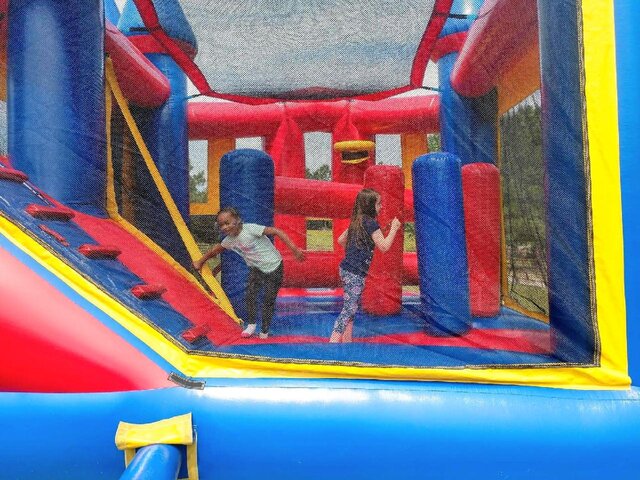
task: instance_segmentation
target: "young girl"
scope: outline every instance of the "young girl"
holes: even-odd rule
[[[233,250],[241,256],[249,267],[249,274],[246,292],[247,317],[248,325],[242,333],[242,337],[250,337],[255,333],[256,325],[257,296],[261,288],[265,287],[262,309],[262,326],[259,338],[264,339],[268,338],[269,327],[274,313],[276,298],[283,279],[283,270],[282,257],[267,235],[274,235],[281,239],[293,253],[296,259],[301,262],[304,258],[304,254],[290,239],[283,231],[277,228],[248,223],[244,225],[237,209],[230,207],[225,207],[217,214],[217,222],[220,229],[226,236],[220,243],[215,245],[193,264],[198,272],[207,260],[220,254],[225,250]]]
[[[349,228],[342,233],[338,239],[338,243],[346,249],[345,256],[341,263],[339,272],[344,288],[344,302],[342,310],[336,321],[329,341],[333,343],[344,342],[350,342],[352,338],[353,318],[358,308],[359,301],[364,288],[365,280],[373,255],[374,246],[384,253],[390,248],[401,225],[400,221],[396,217],[392,220],[388,236],[384,236],[376,219],[381,207],[381,197],[377,192],[371,189],[363,189],[358,194],[355,201]]]

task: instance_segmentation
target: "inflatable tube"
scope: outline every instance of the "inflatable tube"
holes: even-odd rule
[[[508,71],[537,40],[538,30],[538,21],[536,3],[529,0],[488,0],[483,3],[477,19],[471,26],[465,43],[451,73],[451,83],[456,93],[469,97],[477,97],[488,93],[497,83],[504,72]]]
[[[246,380],[210,380],[202,391],[177,388],[150,391],[91,395],[3,394],[0,398],[3,420],[4,454],[3,475],[7,478],[43,478],[55,480],[115,479],[124,471],[123,454],[114,446],[114,435],[119,421],[146,423],[192,412],[198,443],[198,469],[201,480],[225,479],[232,480],[261,476],[283,479],[319,479],[348,477],[354,480],[380,478],[467,480],[471,478],[535,480],[566,477],[566,473],[585,480],[608,478],[633,479],[640,470],[640,457],[636,455],[638,445],[640,394],[636,388],[623,391],[577,391],[524,387],[394,382],[310,380]]]
[[[189,220],[189,201],[188,142],[186,114],[187,116],[187,90],[186,77],[175,62],[167,55],[159,54],[149,54],[148,58],[166,77],[170,84],[170,95],[166,102],[157,109],[145,110],[139,109],[137,116],[143,120],[138,123],[148,148],[185,222]]]
[[[331,131],[333,127],[343,116],[347,107],[351,112],[351,121],[361,133],[431,133],[439,131],[439,97],[434,95],[403,98],[391,98],[374,102],[369,102],[356,100],[349,102],[286,102],[286,115],[294,120],[302,132],[315,131]],[[188,110],[189,138],[193,140],[215,138],[258,136],[267,136],[275,133],[282,120],[283,108],[281,104],[275,104],[255,106],[217,102],[196,102],[189,105]]]
[[[324,218],[350,218],[353,205],[357,193],[362,189],[361,185],[295,178],[275,177],[275,205],[276,213]]]
[[[120,88],[127,99],[135,105],[143,107],[157,107],[161,105],[170,97],[170,86],[169,81],[163,73],[155,66],[111,23],[107,21],[105,25],[105,49],[112,60]]]
[[[446,153],[432,153],[419,157],[413,164],[413,174],[416,241],[422,307],[427,321],[427,333],[435,335],[459,335],[469,330],[471,326],[469,298],[468,270],[463,209],[463,198],[461,181],[460,160],[453,155]]]
[[[294,120],[285,115],[267,151],[273,160],[276,174],[292,178],[305,178],[305,156],[304,135]],[[276,214],[275,221],[275,226],[282,230],[299,248],[306,249],[306,219],[298,215],[285,217]],[[280,250],[284,249],[285,245],[280,239],[276,238],[275,243]]]
[[[298,262],[288,253],[284,251],[283,256],[285,271],[283,286],[293,288],[334,288],[342,286],[339,276],[339,264],[343,258],[342,253],[326,252],[306,252],[304,262]],[[403,253],[402,262],[402,285],[418,285],[419,282],[416,253]],[[306,291],[303,295],[309,295]]]
[[[287,251],[283,255],[285,273],[283,283],[283,287],[308,288],[333,288],[341,286],[341,281],[339,275],[339,264],[343,257],[333,252],[306,252],[304,262],[297,262]]]
[[[451,53],[440,59],[438,72],[441,88],[441,94],[440,117],[442,150],[457,156],[463,164],[472,163],[477,160],[474,157],[474,148],[472,144],[472,138],[474,130],[472,108],[470,99],[462,97],[455,92],[451,86],[449,76],[457,54]]]
[[[181,452],[176,446],[170,445],[154,444],[139,449],[124,473],[119,480],[177,480],[181,464]]]

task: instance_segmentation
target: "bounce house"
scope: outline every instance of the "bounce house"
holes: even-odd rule
[[[640,379],[639,228],[634,212],[640,198],[638,156],[640,66],[633,39],[640,6],[630,0],[425,0],[352,2],[184,0],[0,0],[0,83],[7,128],[0,165],[0,458],[2,479],[399,478],[468,479],[637,478],[640,473]],[[285,274],[268,336],[243,336],[248,266],[230,250],[198,271],[193,263],[224,236],[215,223],[218,210],[232,205],[246,222],[279,228],[306,253],[300,262],[276,239]],[[388,252],[375,251],[349,341],[328,342],[344,298],[338,269],[345,252],[338,239],[349,225],[355,198],[364,187],[378,191],[382,204],[377,220],[384,235],[395,217],[403,224]]]

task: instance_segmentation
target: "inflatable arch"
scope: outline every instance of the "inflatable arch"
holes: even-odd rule
[[[360,4],[296,2],[149,0],[62,2],[55,0],[0,0],[1,91],[7,112],[7,151],[0,161],[0,398],[2,478],[29,479],[133,478],[194,479],[266,477],[437,478],[636,478],[640,470],[639,332],[637,232],[638,83],[640,72],[633,38],[639,7],[629,0],[414,0]],[[241,337],[247,268],[238,255],[225,251],[219,265],[196,272],[192,263],[219,235],[212,220],[222,205],[238,208],[245,222],[277,226],[307,252],[304,262],[296,262],[281,244],[285,278],[268,338]],[[383,230],[395,216],[406,225],[388,252],[375,254],[350,343],[327,342],[342,301],[338,265],[344,253],[337,240],[348,224],[355,196],[365,186],[379,191],[383,205],[377,219]],[[305,143],[309,133],[321,133],[332,147],[323,154],[331,179],[308,179]],[[189,147],[192,141],[207,142],[206,200],[195,204]],[[381,135],[394,135],[399,147],[394,165],[380,164]],[[260,138],[261,149],[236,148],[245,137]],[[323,236],[324,250],[314,250],[314,240]]]

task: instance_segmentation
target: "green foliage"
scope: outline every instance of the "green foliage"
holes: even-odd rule
[[[547,269],[546,260],[546,240],[544,166],[542,147],[541,116],[541,107],[535,101],[534,95],[505,114],[500,120],[501,152],[500,168],[502,184],[503,214],[510,296],[525,308],[546,313],[548,309],[546,282]]]
[[[502,155],[501,161],[502,184],[505,215],[509,221],[509,227],[506,232],[508,244],[544,243],[545,220],[544,211],[544,169],[542,151],[540,109],[538,105],[526,104],[505,114],[501,120]]]
[[[415,222],[405,222],[404,225],[404,252],[416,252],[415,231]]]
[[[193,168],[194,167],[190,166],[189,173],[189,197],[191,203],[207,203],[207,193],[206,189],[207,183],[204,171],[192,172]]]
[[[308,168],[305,169],[306,177],[308,179],[316,180],[331,181],[331,170],[329,164],[324,164],[317,168],[316,170],[312,171]]]
[[[428,151],[431,152],[436,152],[441,151],[441,139],[439,134],[428,134],[427,137]]]

